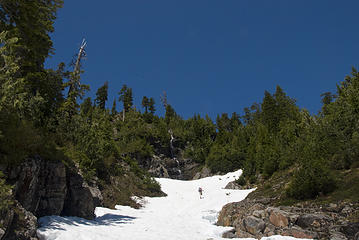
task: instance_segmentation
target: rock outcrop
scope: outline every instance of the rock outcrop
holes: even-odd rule
[[[69,167],[58,161],[45,160],[39,157],[35,157],[26,160],[20,165],[14,168],[8,169],[6,173],[8,177],[7,181],[14,186],[13,190],[14,202],[11,207],[6,212],[0,213],[0,239],[21,239],[25,240],[32,239],[36,239],[37,218],[48,215],[76,216],[88,219],[93,219],[95,206],[102,206],[102,195],[95,183],[89,185],[83,178],[75,166]]]
[[[168,158],[161,154],[160,156],[155,155],[150,159],[146,161],[141,161],[141,166],[146,169],[147,169],[150,174],[154,177],[170,178],[175,179],[185,180],[189,180],[193,178],[199,169],[199,164],[195,163],[190,159],[184,158],[180,156],[173,158]]]
[[[202,168],[201,171],[198,172],[194,175],[193,180],[196,180],[202,178],[209,177],[213,175],[208,167],[207,168],[206,166]]]
[[[331,204],[326,206],[322,206],[308,205],[310,206],[299,205],[291,207],[287,206],[273,207],[270,206],[271,200],[267,199],[254,200],[246,199],[240,202],[232,203],[225,205],[220,213],[217,224],[223,226],[232,226],[234,229],[224,234],[224,237],[233,238],[260,238],[266,236],[278,235],[291,236],[298,238],[341,239],[356,239],[359,235],[359,223],[349,221],[352,215],[358,214],[359,210],[359,205],[344,202],[337,204]]]
[[[35,216],[40,217],[47,215],[60,215],[64,205],[64,200],[67,193],[66,172],[66,168],[62,162],[45,161],[38,157],[25,160],[20,166],[11,170],[9,181],[15,181],[14,195],[16,200],[28,211],[32,212]]]
[[[95,207],[101,204],[100,191],[92,189],[84,180],[78,171],[76,167],[67,167],[60,161],[55,162],[38,158],[28,159],[16,168],[11,170],[9,181],[15,182],[14,195],[16,200],[28,211],[33,213],[36,217],[40,217],[48,215],[59,215],[76,216],[93,220]]]

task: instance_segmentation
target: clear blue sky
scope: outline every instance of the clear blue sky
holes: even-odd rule
[[[315,114],[320,108],[320,94],[327,91],[335,92],[336,86],[350,71],[352,66],[359,67],[359,20],[358,16],[359,0],[353,0],[222,0],[113,0],[99,1],[77,0],[65,0],[64,8],[59,11],[55,26],[55,32],[52,36],[56,55],[47,60],[48,66],[54,66],[63,61],[68,63],[76,52],[83,38],[87,39],[87,58],[84,64],[85,73],[82,78],[83,83],[91,85],[90,96],[94,96],[96,91],[105,81],[109,81],[109,107],[123,84],[132,87],[135,99],[135,106],[140,107],[142,96],[154,97],[160,114],[164,114],[160,103],[160,95],[166,90],[169,102],[183,118],[191,117],[194,113],[209,114],[212,118],[221,113],[242,112],[243,108],[262,100],[265,89],[273,93],[276,85],[280,85],[288,95],[296,99],[299,106]]]

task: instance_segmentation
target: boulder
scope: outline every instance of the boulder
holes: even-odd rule
[[[266,225],[264,221],[258,218],[251,216],[250,216],[243,219],[243,225],[247,232],[248,232],[253,235],[257,235],[263,233],[264,229],[265,229]]]
[[[266,212],[263,210],[257,210],[253,211],[252,215],[258,218],[265,218],[266,216]]]
[[[289,214],[283,211],[276,208],[268,208],[267,211],[269,214],[269,220],[274,226],[279,227],[287,227],[289,223],[288,217],[287,217]]]
[[[222,237],[225,238],[236,238],[237,237],[235,233],[236,233],[234,229],[227,231],[222,234]]]
[[[299,216],[297,221],[296,224],[301,227],[304,228],[318,228],[328,226],[331,220],[330,218],[323,214],[304,214]]]
[[[263,232],[266,236],[270,236],[275,235],[275,226],[271,224],[267,224],[266,227]]]
[[[255,236],[245,231],[239,230],[241,229],[236,229],[236,237],[239,238],[255,238]]]
[[[298,227],[290,227],[292,228],[287,228],[283,229],[281,235],[286,236],[291,236],[297,238],[313,239],[317,239],[318,238],[318,234],[317,233],[305,230],[302,229]]]
[[[238,224],[234,223],[236,224],[233,223],[235,219],[236,219],[240,216],[236,215],[236,214],[237,204],[226,204],[222,209],[219,214],[217,222],[217,225],[222,226],[234,226],[234,227]]]
[[[225,189],[233,189],[238,190],[242,189],[242,186],[240,185],[235,181],[232,181],[228,183],[225,187]]]

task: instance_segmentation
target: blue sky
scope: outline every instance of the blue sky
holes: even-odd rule
[[[296,99],[299,106],[307,109],[316,114],[320,108],[320,93],[336,90],[336,84],[343,80],[350,72],[352,66],[359,68],[359,22],[358,17],[359,1],[355,0],[338,1],[334,0],[224,0],[115,0],[93,1],[79,0],[73,1],[65,0],[64,8],[59,10],[52,37],[56,54],[47,60],[47,65],[51,67],[63,61],[69,63],[80,45],[83,37],[87,40],[87,58],[84,63],[83,83],[92,85],[89,96],[94,96],[96,91],[105,81],[109,81],[109,107],[124,83],[133,88],[135,104],[139,109],[142,96],[154,97],[159,115],[164,114],[160,102],[160,96],[163,91],[167,91],[168,101],[182,117],[187,118],[196,113],[203,115],[207,113],[213,118],[220,113],[242,112],[243,108],[262,100],[265,90],[273,92],[279,84],[289,96]]]

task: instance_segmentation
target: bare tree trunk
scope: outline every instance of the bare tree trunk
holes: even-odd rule
[[[85,48],[87,43],[86,42],[84,38],[81,45],[81,46],[78,53],[74,69],[74,76],[72,77],[70,87],[69,85],[68,98],[70,95],[70,93],[76,89],[76,85],[79,85],[78,81],[80,80],[76,78],[79,78],[80,72],[80,67],[81,60],[85,55]]]

